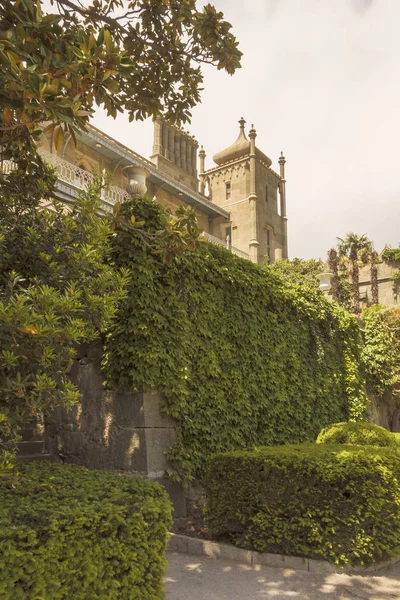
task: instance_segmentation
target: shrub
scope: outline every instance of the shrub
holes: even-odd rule
[[[0,597],[15,600],[41,599],[50,600],[158,600],[164,597],[162,580],[165,563],[163,555],[166,549],[167,530],[171,523],[171,506],[165,490],[157,484],[137,478],[130,478],[97,471],[89,471],[82,467],[37,462],[19,465],[17,478],[12,485],[2,482],[0,486]]]
[[[205,482],[207,495],[206,516],[209,529],[214,537],[230,541],[241,547],[258,551],[323,559],[338,563],[366,564],[386,558],[399,552],[400,528],[400,450],[344,446],[331,446],[305,444],[219,454],[210,459]]]
[[[386,447],[391,446],[400,446],[400,440],[392,433],[382,427],[369,423],[340,422],[323,429],[319,434],[316,441],[319,444],[328,444],[365,445]]]
[[[321,428],[338,421],[363,418],[366,406],[363,377],[360,372],[361,334],[356,320],[334,303],[330,303],[320,294],[287,284],[277,275],[234,255],[225,249],[206,243],[188,256],[178,257],[168,262],[143,240],[127,231],[119,231],[114,239],[113,259],[118,267],[130,267],[135,276],[130,281],[127,295],[106,339],[103,368],[109,382],[126,391],[160,390],[165,396],[165,411],[178,422],[177,443],[168,456],[181,479],[202,478],[207,456],[213,453],[256,446],[314,441]],[[158,231],[163,215],[163,208],[150,201],[138,199],[121,206],[121,213],[131,213],[145,221],[149,231]]]

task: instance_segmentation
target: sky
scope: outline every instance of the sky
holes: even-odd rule
[[[184,125],[205,148],[207,169],[213,167],[212,156],[235,141],[239,130],[238,121],[243,115],[248,130],[253,122],[257,132],[257,146],[272,159],[274,170],[279,171],[278,158],[282,150],[286,158],[287,200],[289,257],[325,258],[328,249],[349,232],[367,235],[379,251],[387,244],[397,247],[400,241],[400,183],[399,179],[400,103],[400,36],[397,31],[400,20],[400,0],[210,0],[232,25],[243,53],[242,68],[232,77],[207,65],[204,69],[205,78],[201,104],[194,108],[191,125]],[[99,110],[92,123],[145,157],[151,155],[153,134],[152,122],[130,123],[123,114],[114,121]]]

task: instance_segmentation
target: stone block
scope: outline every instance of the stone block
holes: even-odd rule
[[[166,415],[162,415],[160,411],[163,403],[163,398],[161,393],[154,390],[145,393],[139,392],[134,394],[118,392],[115,397],[113,404],[116,425],[125,427],[128,423],[130,427],[141,428],[174,428],[176,424],[174,420]]]
[[[283,568],[308,571],[308,559],[292,556],[286,556],[274,554],[253,552],[253,564],[257,564],[277,568]]]
[[[110,458],[110,463],[114,469],[122,471],[131,472],[147,473],[147,456],[146,435],[144,429],[123,429],[115,428],[110,438],[108,451]]]
[[[176,433],[174,428],[146,428],[142,430],[144,432],[147,461],[147,474],[150,478],[164,472],[169,466],[165,455],[166,451],[174,445],[176,438]]]
[[[190,538],[189,536],[188,541],[188,554],[191,555],[200,556],[204,556],[203,545],[203,540],[195,538]]]
[[[219,558],[223,559],[236,561],[242,563],[249,564],[253,564],[253,552],[248,550],[243,549],[233,546],[226,544],[218,544],[219,548]]]
[[[187,509],[185,493],[184,487],[178,483],[172,482],[168,479],[164,477],[159,478],[155,479],[159,483],[165,488],[168,494],[173,505],[173,519],[182,519],[187,517]]]
[[[161,414],[161,410],[164,401],[161,393],[155,390],[143,393],[143,407],[142,411],[144,420],[144,427],[149,428],[175,428],[176,422],[170,417],[164,414]]]
[[[200,540],[202,543],[203,551],[203,555],[212,558],[221,558],[221,553],[220,544],[211,541],[205,540]]]
[[[315,573],[334,573],[338,571],[338,568],[333,564],[326,561],[313,559],[308,559],[309,571]],[[341,569],[340,572],[344,572]]]
[[[168,544],[168,552],[174,552],[188,554],[188,537],[176,534],[172,534]]]
[[[113,404],[113,408],[115,421],[115,425],[119,427],[139,428],[143,428],[145,425],[143,410],[143,398],[144,394],[140,392],[134,394],[118,392],[115,397]]]

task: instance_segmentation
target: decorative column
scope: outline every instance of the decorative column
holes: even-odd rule
[[[280,172],[280,180],[281,178],[280,187],[281,213],[282,222],[283,228],[283,258],[286,259],[288,258],[288,250],[287,227],[286,202],[286,188],[285,169],[285,165],[286,161],[282,151],[279,158]]]
[[[169,157],[169,139],[168,141],[169,128],[168,126],[165,122],[163,125],[162,151],[162,153],[164,157],[168,159]]]
[[[162,148],[162,121],[160,118],[156,118],[155,122],[154,123],[154,129],[153,150],[153,154],[161,154]]]
[[[186,138],[184,132],[181,136],[181,141],[180,139],[181,145],[180,152],[181,168],[186,171],[187,170],[186,155]]]
[[[180,153],[181,151],[181,136],[180,132],[176,130],[175,132],[174,139],[174,145],[175,159],[175,163],[179,168],[181,165]]]
[[[192,163],[192,148],[193,146],[192,139],[188,137],[187,139],[186,158],[187,167],[187,171],[189,174],[193,174]]]
[[[249,197],[250,211],[250,218],[251,238],[249,243],[250,257],[251,261],[258,264],[258,253],[259,243],[257,233],[257,206],[256,183],[256,148],[255,146],[256,132],[253,125],[249,132],[250,142],[250,153],[249,157],[250,163],[250,193]],[[242,118],[239,122],[241,126],[244,130],[244,121]]]
[[[205,195],[205,177],[204,173],[205,167],[205,160],[206,154],[203,148],[203,146],[202,145],[199,154],[199,171],[200,187],[199,192],[200,190],[200,194]]]
[[[197,156],[198,142],[194,139],[193,138],[192,153],[192,172],[195,178],[196,176],[197,178]]]
[[[175,161],[175,131],[173,127],[169,127],[168,139],[169,151],[169,155],[168,157],[170,161],[174,163]]]

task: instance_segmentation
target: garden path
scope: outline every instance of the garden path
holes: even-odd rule
[[[322,573],[314,573],[289,569],[281,569],[208,558],[175,553],[169,553],[167,557],[169,562],[165,579],[167,589],[166,600],[336,600],[400,600],[400,564],[379,571],[379,575],[369,574],[365,576],[357,575]]]

